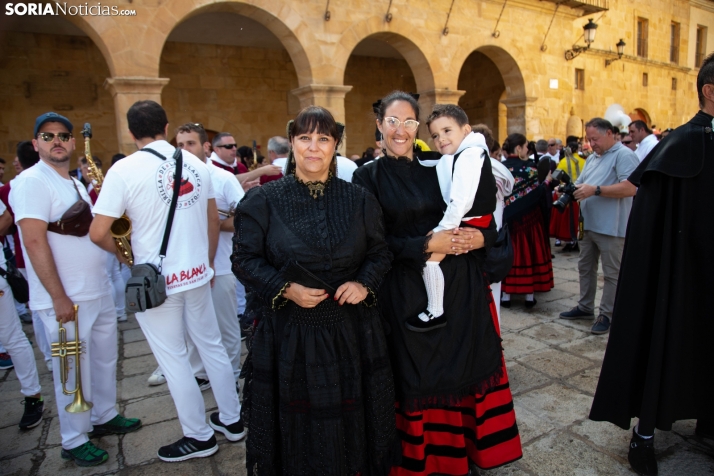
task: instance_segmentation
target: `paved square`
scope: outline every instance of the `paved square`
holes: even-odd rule
[[[559,313],[572,307],[578,298],[577,254],[561,252],[553,247],[556,288],[551,292],[537,295],[538,303],[532,310],[525,310],[522,297],[515,296],[511,309],[502,309],[502,332],[507,363],[524,450],[524,459],[494,471],[481,471],[484,476],[522,475],[632,475],[627,462],[627,450],[630,434],[610,424],[592,422],[587,419],[608,336],[592,336],[589,331],[590,321],[564,321],[557,318]],[[106,437],[93,441],[109,452],[109,461],[99,467],[82,469],[61,459],[59,428],[50,375],[41,358],[37,361],[46,402],[44,420],[40,426],[27,432],[21,432],[17,426],[23,410],[22,399],[14,370],[0,371],[0,475],[26,476],[47,475],[101,475],[118,474],[123,476],[156,475],[245,475],[245,443],[230,443],[221,435],[217,436],[221,450],[213,457],[172,464],[161,462],[155,455],[159,447],[173,442],[181,436],[181,431],[167,386],[149,387],[145,381],[157,364],[134,317],[130,321],[119,324],[118,405],[122,414],[143,419],[144,427],[133,434]],[[656,444],[660,475],[714,475],[714,441],[694,437],[694,421],[682,421],[675,424],[672,432],[657,432]],[[211,390],[203,393],[208,414],[217,409]],[[23,325],[24,330],[32,341],[32,325]]]

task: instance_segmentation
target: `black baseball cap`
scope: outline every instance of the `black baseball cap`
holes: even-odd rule
[[[58,122],[62,124],[67,128],[69,132],[72,132],[73,126],[71,122],[65,117],[61,115],[54,112],[47,112],[37,117],[34,128],[34,133],[33,137],[37,136],[38,132],[42,125],[48,122]]]

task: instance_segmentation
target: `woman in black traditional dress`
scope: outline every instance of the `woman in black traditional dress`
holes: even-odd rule
[[[448,230],[426,236],[442,219],[445,207],[439,185],[435,165],[440,156],[433,152],[424,152],[414,146],[420,107],[411,95],[395,90],[377,105],[377,124],[383,135],[383,157],[358,169],[353,176],[353,182],[364,186],[378,198],[385,216],[386,238],[395,259],[379,291],[379,306],[390,327],[389,339],[397,398],[397,424],[402,442],[402,462],[391,471],[392,476],[441,475],[467,475],[474,465],[483,468],[493,468],[521,458],[522,452],[502,350],[495,307],[481,268],[485,255],[484,244],[489,245],[497,239],[495,229],[482,232],[473,228]],[[427,296],[422,277],[422,269],[431,253],[449,254],[441,263],[446,285],[443,308],[449,325],[426,333],[412,332],[405,327],[406,320],[421,313],[427,307]]]
[[[377,310],[375,293],[390,266],[391,255],[385,242],[381,209],[372,193],[337,178],[335,150],[343,133],[325,108],[311,106],[303,109],[287,127],[291,148],[286,177],[250,191],[236,209],[233,270],[242,283],[262,300],[261,316],[244,370],[246,381],[242,417],[250,429],[246,445],[248,474],[310,476],[385,475],[399,452],[395,425],[393,380],[380,316]]]

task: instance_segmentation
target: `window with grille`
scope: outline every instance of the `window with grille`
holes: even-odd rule
[[[584,90],[584,71],[585,70],[576,68],[575,71],[575,89],[580,90]]]
[[[641,57],[646,58],[648,53],[648,20],[644,18],[638,17],[637,20],[637,56]]]
[[[706,54],[706,45],[707,27],[698,25],[696,33],[695,58],[695,67],[699,68],[703,61]]]
[[[674,64],[679,64],[680,35],[680,24],[672,21],[670,29],[670,62]]]

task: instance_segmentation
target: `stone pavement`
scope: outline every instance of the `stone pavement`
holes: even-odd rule
[[[575,306],[578,294],[577,255],[554,252],[555,288],[550,292],[537,295],[538,303],[532,310],[524,310],[522,298],[515,297],[512,308],[503,310],[502,321],[503,341],[525,457],[516,463],[494,470],[480,472],[485,476],[528,475],[632,475],[627,462],[627,451],[630,433],[611,424],[590,422],[587,417],[599,374],[607,337],[590,335],[588,321],[565,321],[557,318],[558,314]],[[152,475],[245,475],[245,443],[231,443],[218,435],[220,450],[214,457],[173,464],[163,463],[156,456],[157,447],[180,439],[181,431],[167,386],[149,387],[145,381],[157,364],[134,317],[119,325],[118,403],[120,412],[129,417],[140,417],[145,425],[140,431],[128,435],[105,437],[94,441],[109,452],[109,461],[99,467],[83,469],[61,459],[59,427],[52,389],[51,376],[40,359],[38,366],[46,402],[44,420],[40,427],[21,433],[16,426],[23,411],[18,381],[13,370],[0,372],[0,475],[93,475],[116,474],[124,476]],[[672,432],[657,432],[656,443],[661,475],[714,475],[714,441],[694,437],[694,420],[676,423]],[[210,390],[204,394],[207,413],[215,411],[216,403]],[[24,330],[32,340],[32,325],[24,325]]]

